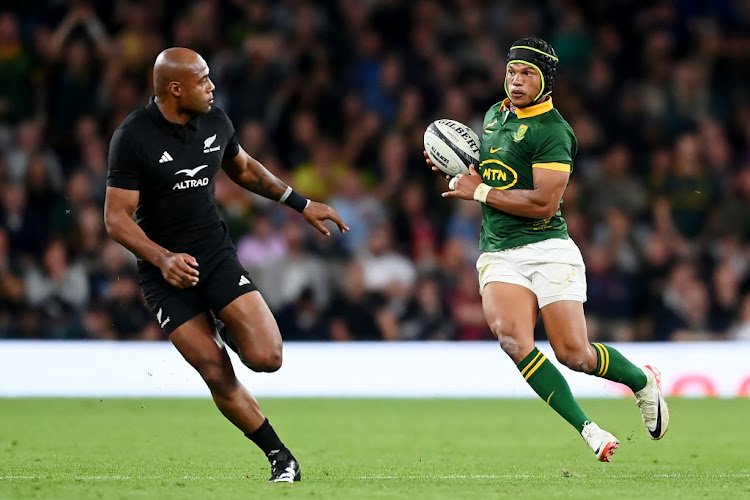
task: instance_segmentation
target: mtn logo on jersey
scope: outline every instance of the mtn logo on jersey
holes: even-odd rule
[[[238,286],[249,285],[251,284],[251,282],[246,276],[242,275],[241,274],[238,284]]]
[[[203,152],[205,153],[209,153],[214,152],[220,150],[220,146],[216,146],[212,147],[211,146],[214,142],[216,139],[217,135],[215,134],[211,136],[204,140],[204,148]]]
[[[159,163],[165,163],[171,161],[173,161],[173,159],[170,154],[166,151],[164,151],[161,156],[159,160]]]
[[[185,174],[187,176],[192,178],[177,182],[173,187],[173,190],[181,190],[208,185],[209,179],[206,177],[198,179],[192,179],[199,172],[203,169],[208,167],[208,165],[200,165],[192,169],[182,169],[175,172],[175,175]]]

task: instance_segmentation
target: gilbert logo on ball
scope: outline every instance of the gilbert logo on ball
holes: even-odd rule
[[[467,126],[454,120],[446,119],[439,119],[429,125],[424,134],[424,148],[432,162],[442,171],[447,174],[453,176],[463,173],[469,173],[468,167],[472,164],[477,165],[479,157],[480,141],[476,133]]]

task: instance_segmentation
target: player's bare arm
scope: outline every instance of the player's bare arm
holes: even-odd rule
[[[556,213],[559,208],[561,198],[567,185],[570,172],[565,172],[536,168],[533,175],[534,181],[534,189],[519,189],[511,190],[489,189],[486,198],[486,204],[504,212],[519,216],[540,219],[549,219]],[[443,197],[451,197],[469,200],[476,199],[475,195],[480,185],[490,187],[482,183],[481,177],[471,164],[469,174],[460,174],[450,180],[452,189],[442,194]]]
[[[289,186],[279,179],[240,147],[239,153],[233,158],[222,163],[222,168],[234,182],[246,189],[274,201],[278,201],[288,194]],[[343,234],[350,229],[342,220],[336,210],[323,203],[308,200],[307,204],[301,211],[304,218],[322,234],[329,236],[330,232],[324,224],[324,220],[332,220]]]
[[[133,218],[139,199],[139,191],[117,188],[108,186],[106,192],[104,215],[106,230],[111,237],[136,255],[146,260],[159,268],[165,280],[173,286],[180,288],[186,288],[197,284],[199,278],[198,263],[193,256],[183,253],[173,253],[149,239]]]
[[[230,178],[237,184],[250,191],[272,200],[278,200],[286,191],[287,185],[270,172],[258,161],[252,157],[241,147],[238,154],[234,158],[226,160],[222,163],[222,168]]]

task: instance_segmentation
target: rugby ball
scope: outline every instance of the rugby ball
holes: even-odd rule
[[[424,148],[432,162],[442,171],[450,176],[454,176],[462,173],[467,175],[469,165],[473,164],[477,166],[479,157],[480,141],[476,133],[467,126],[459,122],[448,119],[440,119],[431,123],[427,128],[424,134]]]

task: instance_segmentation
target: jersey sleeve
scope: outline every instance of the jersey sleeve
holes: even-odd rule
[[[233,124],[229,118],[223,110],[220,111],[223,117],[227,131],[228,142],[224,151],[223,160],[228,160],[234,158],[239,152],[240,147],[238,142]]]
[[[571,131],[563,127],[549,127],[545,130],[546,134],[542,139],[533,157],[532,162],[533,168],[540,168],[557,171],[572,172],[573,161],[577,147],[575,137]]]
[[[108,163],[107,186],[131,190],[139,190],[140,186],[140,178],[142,159],[139,155],[131,138],[126,129],[118,128],[114,133],[111,140],[108,157]]]

